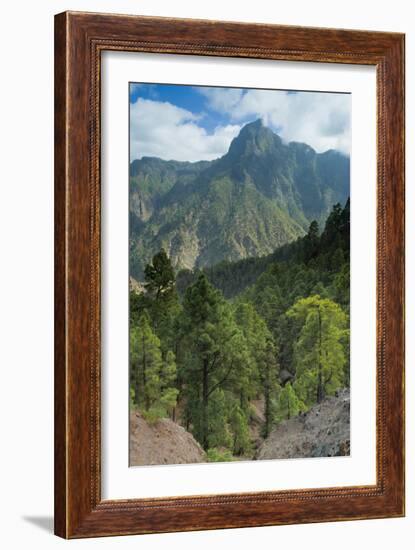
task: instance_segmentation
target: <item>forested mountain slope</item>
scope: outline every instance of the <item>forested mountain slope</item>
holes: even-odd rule
[[[229,281],[240,269],[241,262],[228,264],[225,276],[218,277],[214,266],[211,270],[190,272],[180,282],[180,294],[177,290],[175,270],[165,250],[159,250],[145,268],[143,292],[130,291],[130,381],[131,405],[149,424],[166,416],[190,432],[203,449],[209,461],[253,458],[259,435],[265,441],[280,423],[304,413],[342,389],[349,387],[349,234],[349,201],[343,207],[336,203],[329,215],[322,231],[314,220],[304,237],[275,251],[271,256],[259,259],[259,266],[248,285],[244,280],[231,299],[226,299],[221,289],[229,290]]]
[[[205,273],[211,283],[223,293],[226,298],[231,298],[239,294],[245,289],[255,283],[261,274],[277,262],[292,262],[306,264],[311,260],[320,257],[322,276],[326,281],[332,271],[326,269],[328,263],[327,258],[340,249],[339,253],[348,260],[349,254],[349,246],[350,230],[349,226],[350,214],[350,203],[348,199],[343,209],[340,204],[334,206],[326,222],[321,238],[319,236],[319,228],[317,222],[313,223],[305,237],[301,237],[294,241],[278,248],[269,255],[258,257],[251,257],[234,262],[224,260],[217,264],[209,267],[205,267],[200,270],[181,270],[177,275],[177,290],[182,294],[189,284],[195,281],[200,272]]]

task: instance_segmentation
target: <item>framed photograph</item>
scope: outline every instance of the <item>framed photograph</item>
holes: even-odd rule
[[[55,533],[71,538],[404,516],[404,34],[67,12],[55,17]]]

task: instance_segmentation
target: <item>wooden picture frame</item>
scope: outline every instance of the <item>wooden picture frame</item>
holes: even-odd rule
[[[65,12],[55,17],[55,534],[70,538],[257,526],[404,516],[404,34],[144,17],[119,15]],[[101,409],[100,365],[100,60],[103,50],[168,53],[264,59],[373,65],[377,73],[377,415],[376,445],[377,479],[373,486],[323,488],[238,494],[103,501],[101,495],[100,413]]]

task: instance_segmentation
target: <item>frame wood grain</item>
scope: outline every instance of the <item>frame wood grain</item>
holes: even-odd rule
[[[388,33],[114,15],[66,12],[55,17],[55,534],[65,538],[134,534],[389,517],[404,516],[404,35]],[[105,50],[115,50],[373,65],[377,71],[377,450],[377,485],[241,494],[102,501],[100,473],[100,92],[100,53]]]

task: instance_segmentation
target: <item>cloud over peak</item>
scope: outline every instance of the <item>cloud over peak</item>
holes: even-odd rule
[[[210,107],[223,113],[228,112],[231,122],[238,123],[250,119],[261,118],[266,126],[270,127],[275,131],[287,142],[294,141],[307,143],[318,152],[323,152],[329,149],[336,149],[346,154],[350,154],[350,132],[351,94],[316,92],[294,92],[286,91],[249,89],[244,91],[236,90],[237,94],[229,94],[229,90],[225,88],[207,88],[203,93],[207,99]],[[228,110],[230,103],[232,99],[232,107]]]
[[[143,85],[135,89],[138,95],[130,104],[130,160],[147,156],[155,156],[167,160],[195,161],[202,160],[212,160],[226,154],[232,140],[246,123],[259,118],[286,142],[296,141],[306,143],[320,153],[333,148],[346,155],[350,154],[351,94],[316,92],[297,92],[278,90],[244,89],[230,88],[176,86],[169,100],[162,100],[163,85]],[[139,95],[145,86],[151,86],[151,92],[145,97]]]

